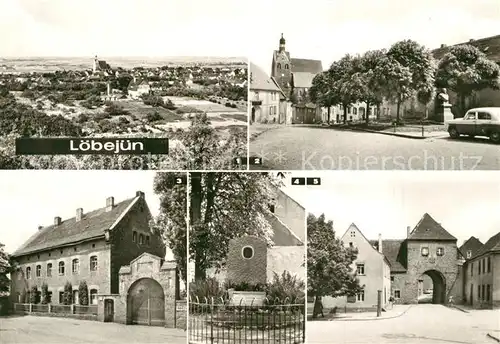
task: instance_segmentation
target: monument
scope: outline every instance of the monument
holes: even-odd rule
[[[447,92],[446,88],[443,88],[438,91],[436,104],[437,106],[437,113],[438,121],[445,123],[449,121],[454,119],[453,113],[452,113],[451,109],[452,105],[449,101],[449,96]]]

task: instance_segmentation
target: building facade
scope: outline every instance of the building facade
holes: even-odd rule
[[[133,323],[150,314],[139,311],[146,306],[132,297],[127,298],[131,290],[123,290],[123,268],[132,265],[137,258],[146,254],[161,266],[167,266],[165,261],[166,249],[160,233],[149,224],[152,217],[143,192],[138,191],[134,197],[116,204],[112,196],[105,200],[104,207],[85,213],[82,208],[77,208],[75,217],[64,220],[56,216],[52,225],[38,228],[37,232],[22,245],[12,256],[17,268],[11,275],[11,295],[13,303],[33,303],[28,296],[36,289],[36,303],[41,303],[41,287],[46,284],[48,292],[45,300],[52,305],[67,305],[64,294],[66,283],[72,286],[72,303],[78,305],[80,302],[78,289],[81,282],[86,282],[88,289],[89,305],[98,305],[106,296],[125,297],[122,309],[118,303],[111,308],[107,307],[107,318],[102,314],[97,315],[105,321],[116,321],[126,323]],[[175,279],[172,285],[160,284],[160,289],[156,288],[148,294],[154,297],[156,291],[160,294],[179,294],[177,271],[176,266],[163,270],[163,274]],[[154,278],[156,271],[149,271],[133,275],[139,278],[151,277],[148,285],[158,287],[158,282]],[[157,320],[164,323],[167,318],[160,314]],[[108,317],[117,311],[116,317]],[[170,312],[171,307],[164,310]],[[120,317],[120,311],[124,316]]]

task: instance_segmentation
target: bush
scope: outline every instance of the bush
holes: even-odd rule
[[[266,290],[268,299],[272,302],[279,299],[282,303],[287,299],[287,303],[302,302],[305,296],[305,283],[301,280],[287,271],[285,271],[280,275],[274,272],[273,281],[269,283]]]
[[[38,296],[38,290],[37,286],[32,286],[30,290],[29,304],[30,303],[35,304],[39,303]]]
[[[225,105],[227,107],[231,107],[232,104],[228,102],[226,102]]]
[[[48,285],[45,283],[43,283],[41,287],[41,303],[44,304],[48,304],[49,302],[48,298],[49,296],[48,289]]]
[[[77,120],[78,123],[82,124],[88,121],[90,117],[88,117],[90,116],[84,113],[82,113],[78,115]]]
[[[149,113],[147,114],[146,119],[149,123],[154,122],[164,119],[163,118],[156,110],[155,112]]]
[[[89,303],[89,294],[87,285],[85,281],[81,281],[79,285],[79,301],[80,305],[82,305],[87,306]]]
[[[246,282],[239,283],[235,283],[231,281],[226,281],[225,287],[228,289],[233,289],[236,291],[257,291],[255,292],[262,291],[266,291],[267,287],[266,284],[254,284]]]
[[[190,284],[190,296],[196,300],[196,296],[200,302],[204,302],[212,298],[216,299],[223,298],[226,294],[224,287],[220,285],[219,281],[215,278],[209,277],[204,280],[197,281]]]
[[[73,292],[72,285],[69,281],[65,284],[64,288],[63,297],[63,304],[66,305],[71,305],[73,301]]]

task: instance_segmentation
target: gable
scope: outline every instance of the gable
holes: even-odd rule
[[[408,240],[416,240],[439,241],[456,241],[457,239],[448,232],[436,221],[426,212],[409,235]]]
[[[472,235],[459,249],[459,250],[462,255],[466,260],[467,258],[467,252],[470,251],[471,253],[471,258],[475,256],[483,246],[483,243],[478,239],[473,236]]]
[[[500,232],[490,238],[476,253],[473,257],[474,258],[478,257],[484,254],[496,252],[500,252]]]

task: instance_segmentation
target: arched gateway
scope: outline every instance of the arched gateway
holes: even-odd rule
[[[151,278],[142,278],[135,281],[129,288],[127,299],[127,307],[129,308],[130,320],[132,324],[163,326],[165,322],[165,299],[163,287],[155,280]]]
[[[446,280],[442,273],[436,270],[427,270],[423,274],[429,276],[432,281],[432,293],[430,294],[432,303],[435,304],[443,304],[447,303],[446,296]]]

